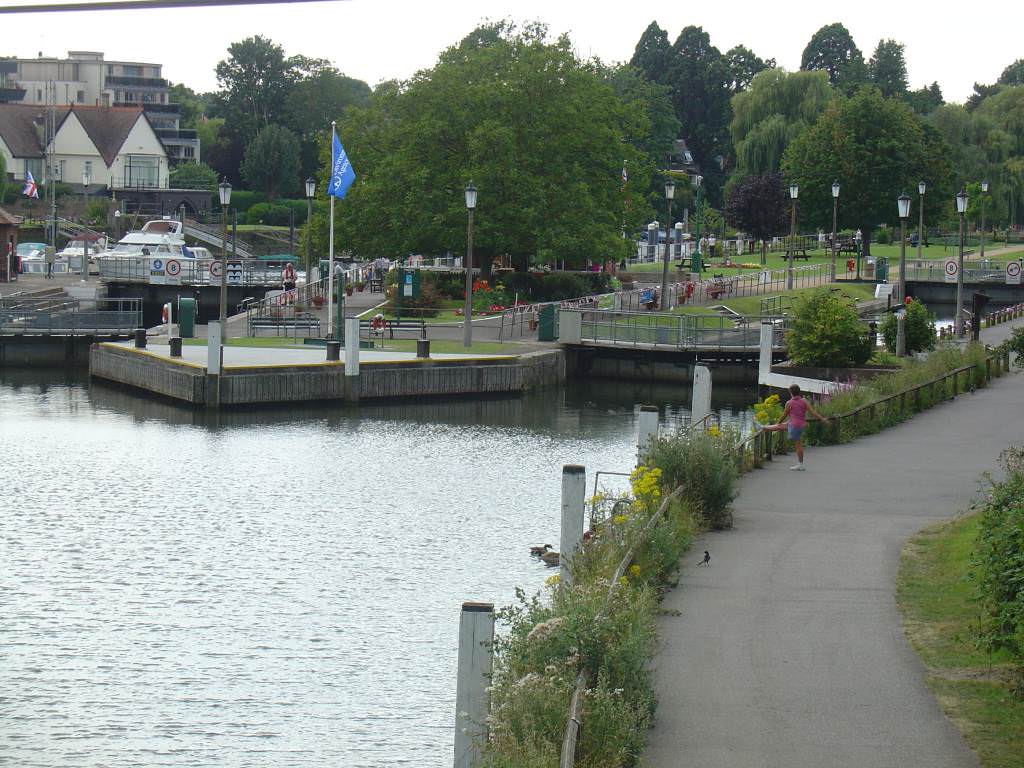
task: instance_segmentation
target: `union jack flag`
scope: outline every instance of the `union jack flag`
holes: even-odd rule
[[[26,171],[26,181],[23,190],[23,194],[31,198],[37,198],[39,197],[37,185],[30,171]]]

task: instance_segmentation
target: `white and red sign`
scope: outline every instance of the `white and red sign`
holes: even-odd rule
[[[210,279],[210,284],[215,285],[220,285],[223,275],[223,262],[219,260],[210,261],[209,269]]]
[[[1022,273],[1021,263],[1017,261],[1010,261],[1006,263],[1005,272],[1005,280],[1006,284],[1012,284],[1017,285],[1021,284],[1021,271]]]
[[[959,266],[957,258],[947,258],[944,263],[944,278],[946,283],[954,283],[958,282],[959,272]]]

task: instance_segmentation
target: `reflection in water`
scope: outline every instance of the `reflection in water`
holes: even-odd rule
[[[561,465],[582,462],[589,470],[628,470],[633,462],[636,403],[657,404],[668,424],[684,418],[688,389],[601,383],[494,400],[448,400],[353,407],[321,405],[211,414],[54,373],[4,372],[0,374],[0,434],[8,487],[0,513],[0,645],[5,650],[0,672],[0,764],[52,767],[74,765],[446,766],[451,763],[457,621],[463,599],[510,603],[516,585],[536,591],[550,572],[527,555],[528,545],[557,541]],[[719,390],[715,402],[729,418],[742,411],[750,393]]]

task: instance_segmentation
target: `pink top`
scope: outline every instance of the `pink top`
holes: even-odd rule
[[[806,426],[806,416],[808,404],[802,397],[796,396],[789,399],[789,425],[795,428],[802,428]]]

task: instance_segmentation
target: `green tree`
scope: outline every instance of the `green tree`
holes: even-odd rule
[[[630,64],[642,73],[649,81],[664,85],[669,83],[669,64],[672,54],[672,48],[669,42],[668,34],[653,20],[645,30],[637,44]]]
[[[832,102],[814,125],[790,143],[783,161],[784,174],[800,186],[800,220],[803,225],[830,227],[832,210],[831,185],[835,178],[842,184],[839,209],[841,225],[863,230],[863,250],[868,253],[871,231],[880,223],[896,219],[896,199],[904,191],[914,189],[921,178],[925,179],[930,186],[928,198],[938,202],[950,189],[952,172],[948,158],[948,151],[938,133],[927,134],[923,124],[904,101],[883,98],[874,88],[863,88],[853,97]]]
[[[727,62],[718,49],[711,44],[709,35],[699,26],[685,27],[673,45],[669,71],[676,114],[682,126],[683,134],[701,166],[705,179],[705,192],[713,205],[720,200],[723,174],[715,158],[730,154],[730,140],[728,129],[731,118],[730,99],[732,95],[730,74]]]
[[[200,189],[212,192],[216,189],[219,180],[216,172],[204,163],[184,163],[170,170],[170,187],[176,189]]]
[[[827,289],[820,289],[796,303],[792,328],[786,335],[787,351],[791,360],[798,365],[821,367],[846,367],[865,364],[872,354],[872,344],[867,335],[854,306],[845,300],[832,295]]]
[[[846,92],[851,92],[868,79],[867,69],[861,51],[856,45],[849,31],[840,22],[824,26],[816,31],[803,51],[800,68],[807,71],[820,70],[827,72],[831,84]]]
[[[908,77],[903,44],[890,39],[882,39],[878,44],[868,64],[868,69],[870,80],[882,93],[887,98],[903,97],[907,92]]]
[[[907,93],[906,98],[908,102],[916,113],[920,115],[928,115],[945,103],[940,86],[937,82],[933,82],[931,86],[926,86],[916,90]]]
[[[220,114],[226,121],[226,129],[246,146],[265,128],[274,123],[281,123],[286,98],[295,81],[295,75],[291,63],[285,59],[283,48],[267,38],[258,35],[232,44],[228,48],[228,58],[219,62],[215,70],[220,91],[216,97]]]
[[[906,308],[906,321],[905,325],[906,341],[906,351],[910,353],[934,349],[936,341],[935,317],[920,300],[914,299]],[[888,313],[883,322],[881,330],[885,345],[890,352],[896,352],[897,322],[896,313]]]
[[[763,241],[781,232],[785,231],[788,223],[790,208],[788,192],[779,173],[769,173],[761,175],[748,176],[732,186],[725,210],[725,218],[730,225]]]
[[[748,48],[742,45],[738,45],[726,52],[725,56],[728,66],[731,91],[735,94],[745,90],[757,74],[766,69],[775,68],[775,59],[762,60]]]
[[[486,273],[494,256],[507,254],[521,271],[533,262],[580,266],[593,256],[621,258],[632,246],[621,234],[630,198],[637,221],[651,214],[645,196],[650,184],[650,167],[638,146],[648,139],[651,125],[644,110],[628,108],[594,66],[577,61],[567,37],[549,41],[544,26],[533,24],[520,30],[501,24],[484,27],[442,53],[436,65],[404,83],[379,84],[366,108],[352,108],[341,135],[358,179],[336,211],[336,236],[357,254],[402,257],[410,253],[462,253],[465,249],[467,217],[463,189],[471,179],[479,190],[474,237],[475,257]],[[326,220],[314,217],[315,235],[322,242]],[[623,190],[621,171],[626,161],[630,180]],[[322,161],[329,164],[328,148],[324,142]]]
[[[278,193],[287,194],[295,190],[299,182],[299,144],[294,134],[286,128],[276,125],[270,125],[262,130],[247,148],[241,167],[241,175],[251,188],[264,192],[268,201],[272,201]]]
[[[824,72],[786,72],[780,69],[770,69],[756,75],[747,90],[734,96],[732,100],[732,118],[730,129],[736,157],[736,177],[764,174],[778,171],[784,151],[791,141],[816,121],[834,95]]]
[[[205,94],[198,94],[183,84],[171,84],[169,91],[170,101],[179,105],[179,121],[182,128],[194,129],[206,113],[210,96]]]
[[[1017,86],[1024,85],[1024,58],[1015,61],[1004,69],[997,82],[1002,85]]]
[[[0,201],[3,200],[6,192],[7,180],[6,162],[4,155],[0,152]]]

